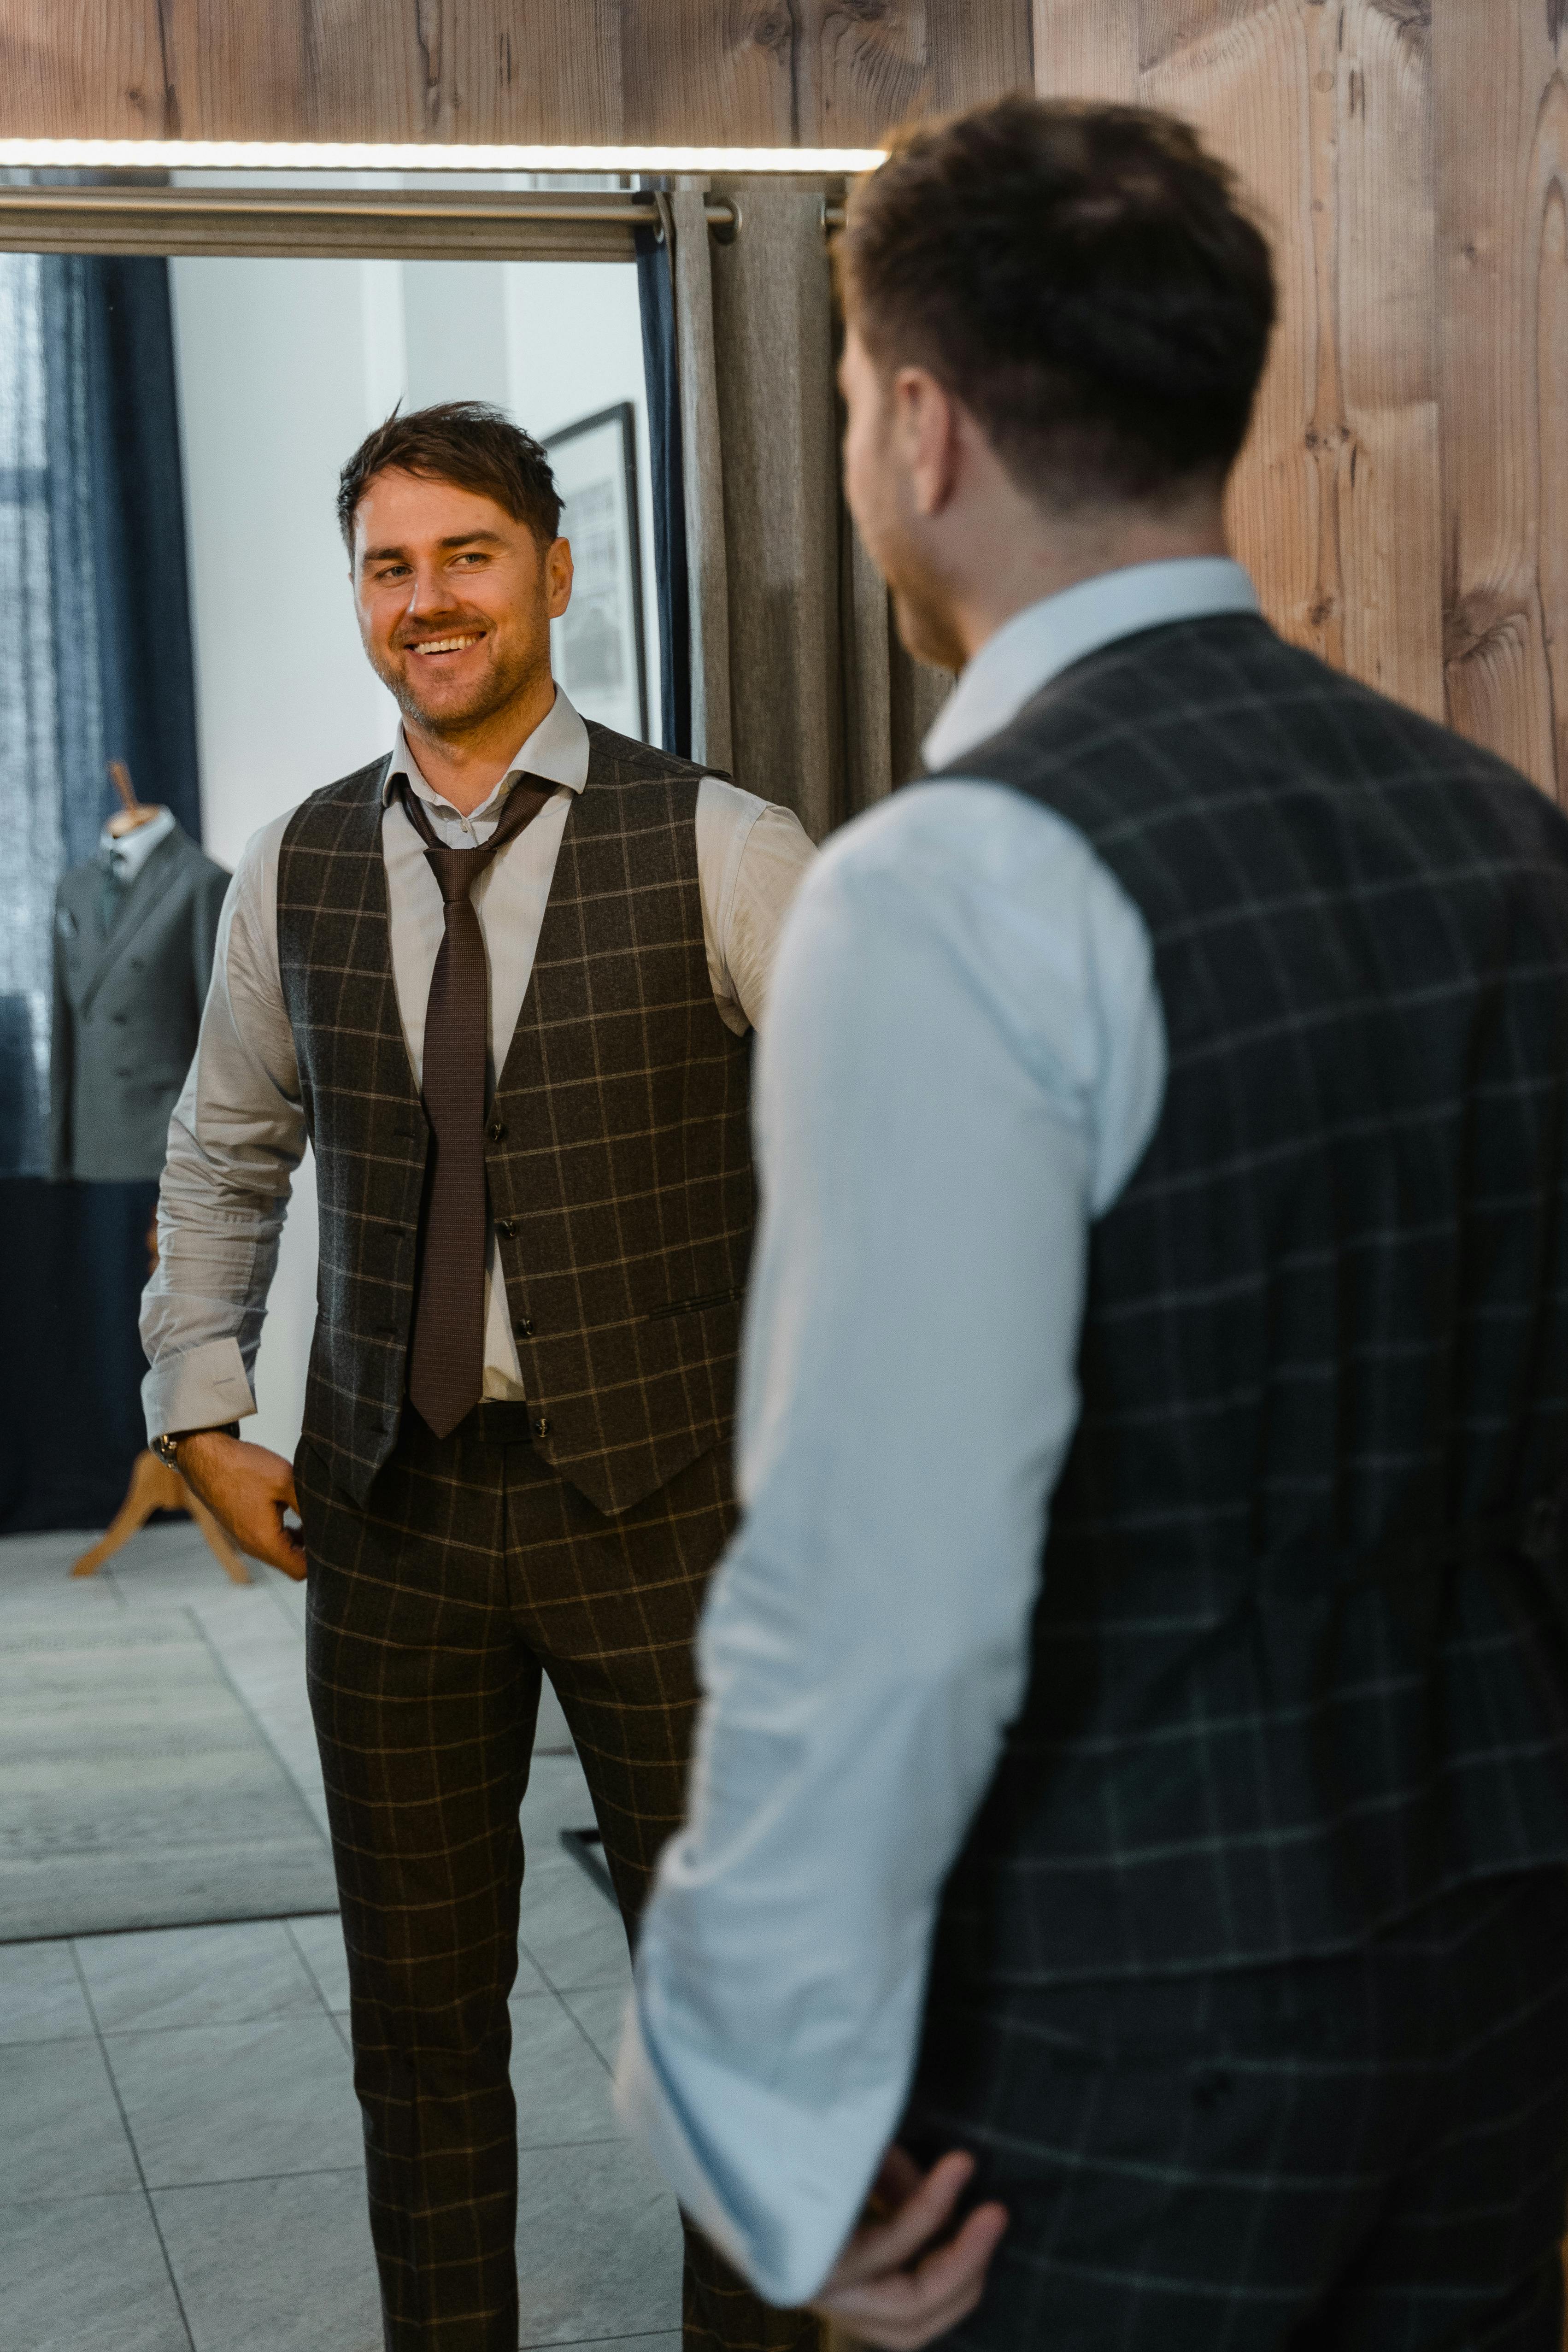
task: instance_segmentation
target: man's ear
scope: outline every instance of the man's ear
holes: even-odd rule
[[[574,570],[570,542],[565,537],[558,537],[545,552],[545,583],[548,610],[550,619],[559,618],[567,609],[572,591]]]
[[[898,370],[892,385],[894,442],[909,479],[914,508],[920,515],[936,516],[946,507],[956,485],[960,436],[959,406],[949,391],[927,370],[911,366]]]

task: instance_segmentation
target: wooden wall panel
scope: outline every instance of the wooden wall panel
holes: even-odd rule
[[[621,140],[623,131],[620,0],[528,0],[528,5],[471,5],[467,0],[308,0],[298,11],[300,114],[310,126],[301,136],[464,143]],[[227,77],[223,53],[214,40],[211,110],[244,104]],[[250,1],[235,10],[231,0],[201,0],[228,15],[253,16],[283,27],[283,13]]]
[[[1498,747],[1536,778],[1568,782],[1568,289],[1564,210],[1568,183],[1568,9],[1562,0],[1531,0],[1472,9],[1439,5],[1436,46],[1437,141],[1440,158],[1439,261],[1448,691],[1455,724]]]
[[[1234,167],[1274,243],[1281,313],[1254,428],[1233,488],[1230,520],[1239,554],[1256,577],[1270,618],[1290,637],[1436,717],[1443,712],[1437,421],[1433,341],[1434,256],[1429,43],[1417,0],[1036,0],[1036,58],[1041,87],[1163,107],[1188,120]]]
[[[1134,102],[1137,95],[1141,30],[1139,0],[1032,0],[1033,40],[1036,88],[1044,96]]]
[[[623,136],[630,141],[786,145],[793,140],[796,31],[789,0],[624,0],[621,8],[623,81],[626,96]]]
[[[1031,79],[1029,0],[0,0],[0,135],[761,144],[869,143],[909,112],[960,106]]]
[[[893,127],[916,115],[961,109],[1008,90],[1032,87],[1032,47],[1028,0],[964,0],[961,5],[943,5],[943,0],[798,0],[797,121],[816,125],[814,136],[826,145],[873,144]]]

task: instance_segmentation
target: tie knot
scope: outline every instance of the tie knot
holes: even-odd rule
[[[468,848],[449,847],[439,840],[428,814],[404,777],[398,780],[404,810],[423,844],[426,860],[439,886],[444,905],[466,901],[475,884],[497,854],[538,814],[557,789],[552,782],[521,774],[512,787],[489,840]]]
[[[476,879],[488,865],[498,843],[494,836],[491,842],[466,849],[456,849],[439,845],[425,846],[426,860],[436,880],[444,904],[467,899]]]

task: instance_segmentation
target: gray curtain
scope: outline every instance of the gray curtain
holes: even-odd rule
[[[91,856],[112,799],[104,762],[122,757],[144,796],[168,803],[193,837],[200,830],[177,410],[167,262],[148,257],[0,255],[0,600],[6,616],[0,659],[0,1286],[6,1346],[0,1349],[0,1532],[102,1526],[122,1499],[131,1465],[144,1441],[138,1392],[145,1364],[136,1329],[154,1185],[49,1181],[45,1178],[54,897],[61,871]]]
[[[123,758],[145,797],[167,803],[193,837],[201,828],[168,263],[155,258],[0,254],[0,602],[7,619],[0,666],[0,1177],[43,1173],[54,895],[61,872],[91,857],[113,801],[105,761]]]
[[[837,341],[821,188],[725,180],[743,212],[739,233],[726,244],[706,231],[701,182],[685,183],[661,200],[674,275],[691,614],[692,757],[729,771],[746,789],[794,807],[816,839],[919,771],[919,743],[951,681],[909,660],[891,627],[888,597],[851,525],[840,491]]]

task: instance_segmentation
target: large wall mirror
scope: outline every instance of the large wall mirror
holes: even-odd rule
[[[650,286],[667,267],[658,194],[608,176],[244,170],[0,178],[0,594],[14,623],[0,677],[0,1160],[18,1411],[8,1422],[0,1622],[0,2070],[14,2057],[16,2143],[0,2160],[0,2203],[35,2211],[64,2295],[96,2273],[77,2200],[95,2197],[186,2299],[136,2342],[280,2345],[267,2295],[300,2327],[330,2306],[346,2347],[372,2341],[374,2297],[343,2016],[347,1994],[321,1784],[305,1688],[302,1589],[215,1548],[190,1517],[154,1517],[84,1576],[141,1450],[135,1302],[146,1273],[149,1181],[111,1162],[51,1171],[51,1087],[65,1044],[57,976],[103,956],[98,901],[116,767],[137,804],[168,807],[213,866],[232,871],[252,835],[310,793],[387,750],[398,714],[361,652],[334,497],[344,459],[393,408],[473,398],[503,409],[547,446],[565,499],[578,587],[553,644],[555,673],[583,715],[659,743],[665,723],[657,502],[664,460],[650,407]],[[672,2202],[612,2146],[607,2072],[626,1968],[619,1917],[559,1838],[592,1818],[563,1721],[547,1696],[538,1737],[517,2033],[546,2091],[528,2119],[553,2179],[582,2179],[570,2263],[536,2263],[544,2333],[599,2338],[674,2326],[680,2238]],[[287,1455],[297,1442],[316,1290],[315,1186],[309,1157],[297,1175],[245,1433]],[[120,1012],[123,1076],[164,1129],[189,1052]],[[709,239],[744,239],[751,182],[695,192]],[[819,258],[842,182],[800,178]],[[831,372],[812,360],[822,388],[824,529],[831,530]],[[103,2260],[132,2306],[165,2293]],[[223,2243],[245,2327],[204,2249]],[[65,875],[84,877],[80,900],[56,898]]]
[[[37,185],[82,175],[12,173],[0,190],[0,298],[10,330],[0,362],[0,483],[6,485],[6,601],[32,612],[28,719],[0,760],[8,834],[25,847],[1,886],[0,998],[6,1004],[5,1172],[36,1172],[48,1161],[51,910],[57,871],[89,856],[113,804],[104,773],[120,757],[147,802],[167,796],[167,780],[141,772],[95,670],[113,656],[82,633],[95,602],[157,598],[162,579],[145,547],[98,546],[70,582],[62,478],[77,465],[85,503],[95,436],[129,449],[178,450],[178,472],[156,488],[167,558],[184,557],[201,844],[231,870],[250,835],[310,791],[383,750],[397,715],[360,647],[333,506],[338,470],[366,431],[393,410],[465,397],[497,404],[547,444],[563,491],[578,574],[571,608],[554,632],[556,675],[587,717],[662,741],[660,605],[653,498],[660,455],[650,443],[646,303],[635,257],[663,239],[658,195],[622,175],[248,169],[122,174],[89,184]],[[314,1196],[308,1163],[298,1181],[256,1375],[259,1441],[288,1453],[297,1435],[314,1296]],[[744,235],[745,186],[709,187],[702,199],[711,237]],[[838,216],[842,180],[800,181],[816,189],[824,227]],[[113,257],[110,279],[79,283],[81,257]],[[49,574],[47,618],[38,610],[39,565]],[[72,373],[78,344],[91,383]]]

